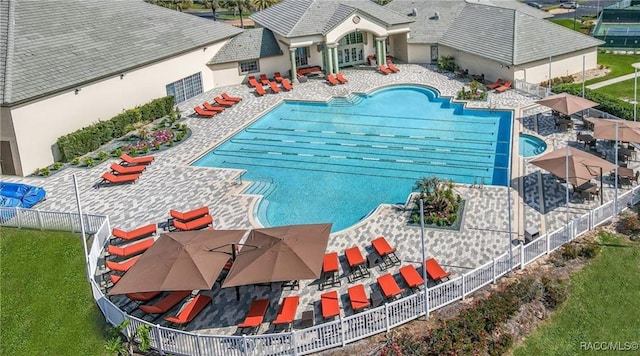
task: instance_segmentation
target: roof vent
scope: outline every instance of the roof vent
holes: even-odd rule
[[[433,16],[429,18],[432,20],[438,20],[439,18],[439,12],[435,12]]]
[[[417,9],[415,8],[413,8],[411,12],[408,16],[413,16],[413,17],[417,16]]]

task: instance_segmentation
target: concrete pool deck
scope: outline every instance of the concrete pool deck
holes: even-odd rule
[[[438,73],[433,66],[399,65],[400,73],[383,76],[371,67],[348,68],[341,70],[349,80],[348,85],[330,86],[320,77],[295,85],[293,91],[259,97],[246,85],[217,88],[178,105],[185,115],[192,113],[194,107],[224,92],[244,98],[242,102],[211,119],[188,117],[183,121],[193,130],[190,138],[169,150],[155,154],[156,159],[135,184],[94,189],[101,175],[114,160],[110,160],[90,169],[68,168],[47,178],[24,178],[3,176],[2,180],[20,182],[44,187],[48,194],[47,200],[37,205],[40,210],[77,211],[71,175],[76,172],[84,213],[109,215],[111,226],[126,230],[147,224],[167,221],[169,209],[187,210],[205,205],[209,207],[217,229],[248,229],[257,226],[251,214],[260,197],[242,194],[248,183],[241,180],[239,171],[192,167],[190,163],[241,128],[249,124],[282,100],[328,100],[333,96],[345,96],[352,92],[366,92],[385,85],[407,83],[428,85],[439,90],[442,96],[454,96],[464,83],[450,75]],[[554,230],[564,225],[567,213],[571,219],[596,206],[600,201],[572,201],[567,212],[564,187],[551,175],[529,164],[518,155],[517,138],[513,144],[512,166],[511,215],[505,202],[509,194],[507,187],[457,185],[456,189],[466,201],[461,231],[427,229],[426,238],[427,257],[435,257],[446,269],[457,275],[467,272],[505,252],[512,238],[522,237],[525,228],[534,227],[542,232]],[[343,315],[351,315],[346,289],[354,284],[364,283],[368,294],[377,287],[375,278],[387,272],[397,276],[399,265],[383,272],[377,267],[371,269],[371,277],[348,284],[344,273],[348,268],[343,256],[345,247],[358,246],[364,254],[371,251],[371,240],[384,235],[391,244],[397,247],[402,264],[420,265],[421,255],[420,229],[407,223],[409,214],[392,205],[382,205],[367,219],[348,229],[332,234],[326,251],[338,251],[340,258],[342,286],[318,291],[317,281],[300,281],[300,290],[282,291],[278,283],[270,287],[246,286],[240,288],[241,300],[236,302],[234,288],[203,291],[213,297],[213,306],[208,306],[185,330],[210,334],[229,335],[238,333],[235,325],[243,320],[251,301],[257,298],[269,298],[271,303],[259,333],[269,332],[283,296],[300,295],[300,303],[296,316],[298,322],[303,311],[315,309],[316,323],[322,322],[319,307],[320,294],[330,290],[339,290]],[[575,143],[575,131],[556,131],[552,118],[544,115],[522,116],[523,108],[530,114],[547,110],[534,104],[536,98],[523,95],[512,89],[500,94],[490,93],[487,101],[469,103],[468,107],[515,110],[514,137],[520,132],[535,132],[547,141],[551,150]],[[133,315],[144,316],[125,296],[117,296],[111,299]],[[613,188],[605,182],[604,201],[613,199]],[[105,289],[109,287],[108,278],[97,277]],[[108,270],[100,264],[97,272],[107,277]],[[165,325],[162,319],[143,318],[147,320]],[[176,314],[177,306],[166,314]],[[633,169],[638,163],[631,160]]]

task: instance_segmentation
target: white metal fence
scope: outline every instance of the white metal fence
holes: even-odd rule
[[[105,216],[84,214],[85,230],[94,237],[88,254],[89,266],[89,278],[96,303],[109,323],[115,326],[127,319],[131,321],[126,332],[130,338],[140,324],[151,325],[151,347],[161,352],[179,355],[222,355],[237,356],[260,355],[303,355],[345,345],[382,332],[425,315],[425,290],[370,310],[304,329],[281,333],[245,336],[225,336],[203,335],[181,331],[152,324],[123,312],[106,297],[95,280],[95,273],[98,259],[110,236],[109,218]],[[511,261],[507,252],[467,273],[428,289],[429,307],[430,312],[464,298],[475,291],[495,281],[513,268],[524,268],[538,258],[551,252],[610,219],[614,216],[614,202],[610,201],[569,222],[565,227],[546,234],[526,244],[513,247]],[[11,208],[0,208],[0,225],[22,228],[80,231],[78,214]],[[618,213],[640,200],[640,185],[619,196],[617,206]]]

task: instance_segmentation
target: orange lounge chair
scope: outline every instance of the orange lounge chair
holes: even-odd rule
[[[282,325],[289,326],[293,323],[295,317],[299,302],[299,296],[290,296],[284,298],[276,319],[273,322],[274,326]]]
[[[256,80],[255,76],[250,76],[249,75],[248,80],[249,85],[256,88],[261,86],[260,83]]]
[[[278,86],[276,82],[268,82],[268,84],[270,88],[273,93],[278,93],[280,92],[280,88]]]
[[[106,183],[113,184],[134,183],[140,176],[140,174],[129,174],[115,175],[110,172],[105,172],[102,176],[102,180],[100,184]]]
[[[242,98],[240,97],[232,97],[230,96],[225,92],[221,94],[221,96],[224,100],[232,102],[237,102],[235,103],[242,101]]]
[[[112,283],[115,284],[122,278],[122,276],[115,274],[110,274],[109,277]]]
[[[415,267],[411,265],[400,267],[399,271],[405,282],[409,288],[414,289],[419,288],[424,285],[424,280],[417,271]]]
[[[391,72],[384,64],[382,65],[380,65],[379,68],[380,72],[386,75],[390,74]]]
[[[401,295],[404,291],[404,289],[399,287],[393,276],[390,274],[386,274],[377,278],[377,282],[386,298],[390,299]]]
[[[334,74],[328,74],[326,77],[329,84],[334,85],[338,85],[339,83],[333,75]]]
[[[215,97],[214,100],[217,104],[221,106],[230,107],[234,105],[235,103],[233,102],[224,100],[219,97]]]
[[[397,248],[392,248],[383,236],[381,236],[371,241],[372,245],[378,254],[383,259],[384,265],[387,268],[400,263],[399,259],[395,253]]]
[[[169,316],[164,318],[165,320],[175,324],[185,324],[190,322],[212,301],[212,297],[202,294],[198,294],[174,317]]]
[[[503,82],[502,78],[498,78],[496,82],[491,83],[487,85],[486,84],[486,88],[491,89],[495,89],[499,87],[503,84]]]
[[[398,73],[400,71],[399,68],[397,68],[393,62],[389,61],[387,61],[387,65],[388,69],[394,73]]]
[[[260,96],[264,96],[266,93],[265,89],[261,86],[260,85],[255,88],[256,90],[256,94],[258,94]]]
[[[117,163],[113,163],[110,167],[112,171],[112,173],[115,173],[123,175],[128,174],[134,174],[141,173],[146,169],[146,165],[127,166],[123,166]]]
[[[137,261],[140,257],[140,255],[127,260],[122,262],[118,262],[107,260],[105,262],[106,267],[113,271],[123,272],[127,272]]]
[[[145,165],[149,164],[153,162],[154,158],[153,156],[131,157],[131,156],[125,153],[120,156],[121,162],[121,164],[132,165]]]
[[[152,299],[161,293],[160,291],[154,291],[150,292],[130,293],[126,294],[126,296],[130,299],[136,301],[148,301]]]
[[[183,222],[176,220],[173,223],[174,228],[178,230],[185,231],[199,230],[208,227],[213,224],[213,220],[210,215],[206,215],[197,219],[191,220],[187,222]]]
[[[267,77],[266,74],[260,74],[260,81],[262,84],[263,85],[268,85],[270,81]]]
[[[348,83],[348,80],[343,76],[344,75],[340,72],[336,74],[336,79],[341,83],[339,84],[344,84]]]
[[[340,314],[340,309],[338,293],[337,291],[331,291],[321,295],[321,308],[322,314],[324,319],[328,319],[336,316]]]
[[[196,106],[195,108],[194,106],[194,111],[198,116],[207,117],[212,117],[216,115],[217,113],[216,111],[212,111],[206,110],[198,106]]]
[[[430,258],[425,261],[425,264],[428,277],[434,281],[437,282],[449,277],[451,272],[446,272],[434,258]]]
[[[364,285],[360,284],[348,288],[348,294],[350,301],[351,307],[353,311],[358,311],[370,307],[370,302],[365,290]]]
[[[130,231],[125,231],[120,229],[114,228],[112,230],[112,234],[114,237],[126,240],[133,240],[144,237],[150,236],[155,234],[157,229],[155,224],[148,224],[150,225],[143,226]]]
[[[238,329],[252,328],[258,328],[263,321],[265,315],[269,305],[269,299],[260,299],[253,301],[249,310],[243,322],[237,325]]]
[[[287,91],[289,91],[293,90],[293,87],[291,83],[288,79],[284,78],[283,79],[281,82],[282,87]]]
[[[322,278],[322,282],[320,285],[321,290],[325,285],[335,286],[336,281],[339,286],[341,283],[338,277],[339,271],[339,261],[337,252],[331,252],[324,255],[323,263]]]
[[[275,72],[274,75],[274,80],[279,83],[283,81],[284,78],[282,77],[280,72]]]
[[[350,272],[348,277],[349,281],[353,281],[353,277],[364,278],[365,276],[369,276],[369,272],[365,265],[365,260],[357,246],[355,246],[345,250],[345,256],[347,260],[348,264],[350,268]]]
[[[170,208],[170,216],[176,220],[186,222],[196,219],[209,214],[209,209],[206,205],[202,207],[185,212],[180,212]]]
[[[217,113],[221,112],[225,110],[225,107],[212,105],[208,102],[205,102],[201,105],[203,106],[205,110],[217,112]]]
[[[192,291],[174,291],[164,297],[153,305],[143,305],[138,308],[142,310],[147,313],[154,314],[163,314],[176,305],[185,298],[190,295]]]
[[[505,91],[511,87],[512,82],[510,81],[506,81],[504,84],[496,88],[495,91],[496,93],[500,93]]]
[[[108,253],[112,255],[123,257],[127,257],[139,254],[145,251],[154,244],[155,240],[153,238],[149,238],[123,247],[119,246],[112,245],[108,245]]]

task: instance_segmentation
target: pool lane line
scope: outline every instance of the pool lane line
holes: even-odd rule
[[[329,114],[334,115],[348,115],[352,117],[366,117],[401,120],[418,120],[422,121],[426,120],[431,121],[437,121],[450,122],[452,120],[446,119],[423,117],[395,116],[384,115],[370,114],[354,113],[350,112],[329,112],[325,111],[305,110],[294,109],[290,111],[292,114],[299,113],[311,113],[321,115],[325,115]],[[483,124],[491,125],[495,125],[498,123],[492,122],[480,122],[472,120],[455,120],[456,123]],[[281,117],[281,120],[288,120],[288,118]],[[491,119],[496,119],[495,115],[494,117],[487,117]],[[301,119],[296,120],[302,121],[306,121]],[[484,117],[482,116],[473,116],[476,117]],[[327,122],[325,121],[318,121],[321,122]],[[461,116],[459,115],[453,115],[456,116]],[[296,119],[291,119],[292,121]]]

